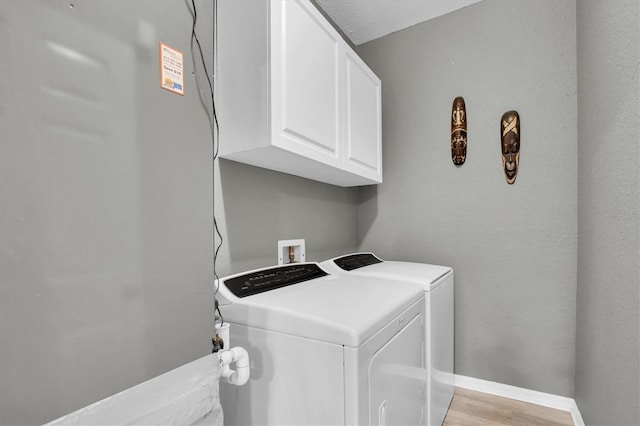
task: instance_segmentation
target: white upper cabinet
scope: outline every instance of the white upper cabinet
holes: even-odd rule
[[[344,166],[346,170],[369,178],[375,181],[381,179],[381,84],[379,79],[357,55],[349,48],[346,52],[346,136],[344,147],[346,151],[344,155],[345,161]]]
[[[220,155],[225,158],[341,186],[367,185],[381,183],[381,88],[380,81],[315,7],[307,0],[218,0],[217,106],[220,129]]]
[[[272,115],[272,140],[274,145],[337,167],[341,167],[341,159],[339,153],[339,145],[341,126],[341,70],[343,50],[341,37],[334,31],[328,31],[326,22],[323,17],[308,6],[297,1],[272,1],[271,6],[271,43],[272,95],[271,99]]]

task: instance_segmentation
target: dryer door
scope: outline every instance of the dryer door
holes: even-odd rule
[[[345,411],[347,424],[391,425],[422,425],[426,424],[425,403],[425,349],[423,329],[425,306],[423,297],[417,302],[395,318],[358,348],[345,348]]]
[[[369,387],[370,393],[369,416],[372,425],[419,425],[424,424],[425,380],[424,358],[421,345],[424,340],[421,316],[416,316],[386,344],[375,353],[371,360],[369,368]]]

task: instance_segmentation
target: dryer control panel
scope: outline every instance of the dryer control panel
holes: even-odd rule
[[[382,260],[379,259],[374,255],[370,253],[361,253],[341,257],[334,260],[334,263],[339,267],[344,270],[349,271],[373,264],[382,263]]]
[[[241,298],[287,286],[296,284],[313,279],[329,275],[316,264],[310,263],[308,264],[294,264],[271,268],[253,272],[228,279],[224,281],[224,285],[237,297]]]

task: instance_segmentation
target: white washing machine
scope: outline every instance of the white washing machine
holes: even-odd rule
[[[392,288],[386,280],[379,278],[329,275],[315,263],[300,263],[257,270],[220,279],[218,298],[224,321],[230,324],[230,345],[246,347],[251,361],[251,375],[248,383],[240,387],[221,383],[220,390],[225,425],[304,425],[311,424],[334,425],[424,425],[426,420],[424,410],[425,384],[414,372],[424,371],[424,291],[414,284],[396,285]]]
[[[451,267],[409,262],[383,261],[372,253],[356,253],[328,260],[319,264],[328,273],[354,276],[383,278],[390,282],[410,282],[420,284],[425,293],[426,311],[426,324],[425,331],[427,376],[426,401],[427,424],[435,426],[442,424],[452,399],[454,390],[454,275]]]

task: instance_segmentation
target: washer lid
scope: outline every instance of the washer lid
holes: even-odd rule
[[[434,289],[445,280],[442,279],[453,273],[452,268],[444,266],[420,263],[395,261],[384,261],[380,259],[372,253],[356,253],[332,259],[321,263],[321,267],[332,273],[341,273],[349,275],[355,275],[385,278],[395,281],[400,280],[418,282],[422,284],[425,291],[429,291]],[[355,269],[352,265],[358,265]]]
[[[423,299],[424,289],[415,283],[407,282],[391,285],[387,280],[373,277],[326,275],[242,297],[235,296],[225,283],[238,278],[260,276],[284,277],[281,272],[292,266],[284,266],[260,270],[221,279],[219,297],[224,320],[233,323],[346,346],[357,347],[413,304]],[[299,265],[318,265],[313,263]]]

